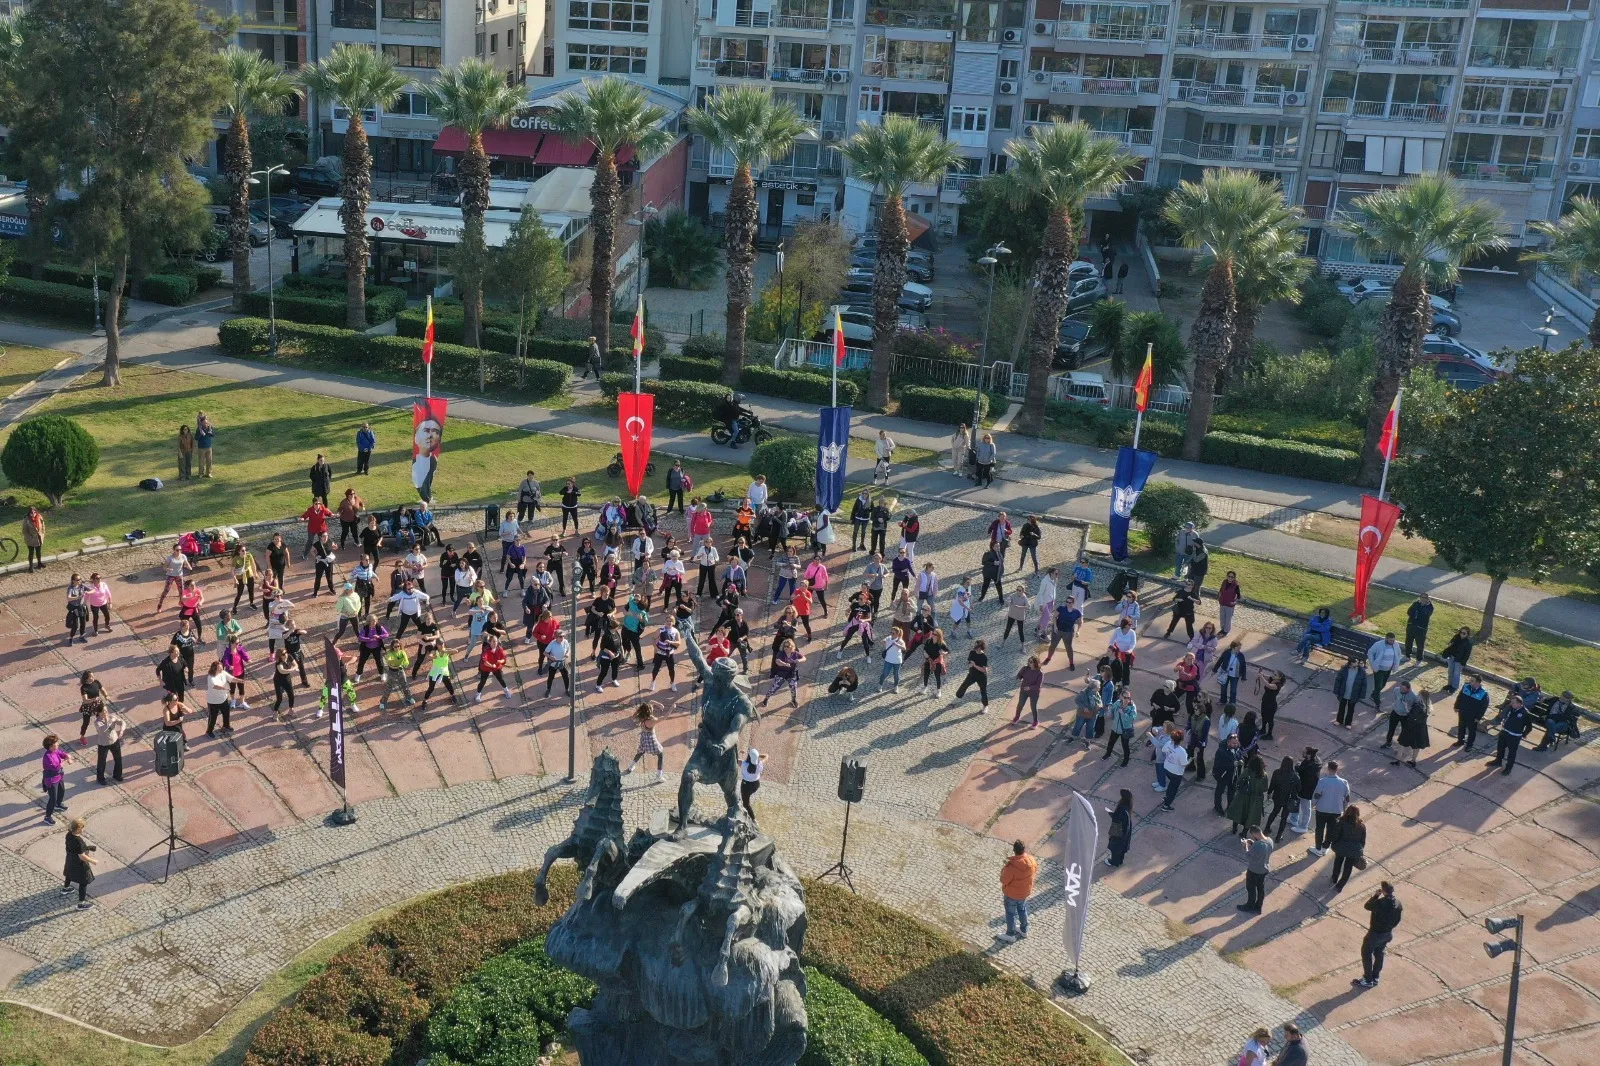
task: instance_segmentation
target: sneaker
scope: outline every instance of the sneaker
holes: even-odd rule
[[[475,697],[474,702],[482,702],[484,696],[484,692],[478,692]]]
[[[1004,933],[996,934],[996,939],[1006,943],[1014,943],[1018,938],[1016,934],[1008,932]]]
[[[935,699],[943,699],[942,686],[935,689]]]
[[[1370,988],[1376,985],[1375,981],[1364,978],[1353,979],[1352,983],[1363,988]]]
[[[247,701],[241,700],[238,705],[240,709],[247,710],[251,708]]]
[[[1175,809],[1172,805],[1164,803],[1161,807],[1161,809],[1168,812],[1172,812]]]
[[[1164,790],[1162,786],[1158,783],[1152,783],[1151,787],[1153,792],[1163,792]]]
[[[1326,848],[1315,847],[1308,849],[1307,855],[1320,858],[1324,856],[1326,852]]]
[[[77,904],[77,909],[81,911],[90,909],[95,905],[90,901],[85,900]]]
[[[69,885],[63,886],[61,890],[60,889],[62,895],[68,895],[72,894],[75,886]]]
[[[44,824],[51,825],[55,825],[57,820],[52,816],[48,815],[44,817]]]
[[[988,704],[985,703],[980,706],[980,714],[987,714],[989,710]]]
[[[656,777],[656,782],[663,782],[665,779],[664,771],[658,770]]]

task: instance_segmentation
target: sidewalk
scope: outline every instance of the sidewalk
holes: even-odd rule
[[[981,489],[953,477],[947,469],[901,468],[891,482],[903,490],[1017,512],[1048,513],[1095,522],[1105,522],[1115,453],[1086,446],[1044,441],[1002,433],[996,437],[1002,458],[1026,455],[1027,467],[1013,459],[997,486]],[[415,392],[384,383],[224,358],[215,350],[216,329],[227,315],[192,310],[155,323],[125,338],[125,360],[151,363],[233,381],[250,382],[381,406],[406,408]],[[1359,517],[1359,492],[1346,486],[1179,461],[1160,460],[1153,476],[1235,504],[1238,510],[1288,508],[1318,510],[1349,518]],[[1237,521],[1225,514],[1207,533],[1208,543],[1267,559],[1352,576],[1354,551]],[[529,432],[554,433],[611,444],[617,438],[614,423],[575,411],[553,411],[476,397],[449,395],[457,417]],[[1497,614],[1593,642],[1600,642],[1600,606],[1509,584],[1501,588]],[[1386,558],[1375,573],[1380,583],[1481,610],[1488,595],[1488,579]],[[873,439],[881,427],[900,443],[947,452],[948,436],[924,422],[864,413],[852,420],[852,436]],[[744,461],[749,453],[715,446],[706,434],[658,427],[654,443],[661,452],[715,461]],[[751,405],[769,423],[801,434],[815,431],[816,408],[761,396]],[[66,348],[83,337],[0,321],[0,341]]]

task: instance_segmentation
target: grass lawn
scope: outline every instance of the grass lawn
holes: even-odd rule
[[[1571,690],[1582,704],[1591,705],[1600,698],[1600,650],[1500,617],[1493,639],[1475,648],[1471,663],[1504,676],[1536,676],[1547,691]],[[1322,605],[1331,608],[1335,620],[1348,619],[1352,606],[1352,582],[1278,563],[1267,562],[1214,548],[1207,587],[1214,587],[1230,569],[1235,571],[1246,597],[1307,615]],[[1379,634],[1391,630],[1403,635],[1406,609],[1416,598],[1411,594],[1373,586],[1369,592],[1369,621],[1362,627]],[[1482,613],[1437,602],[1429,633],[1430,650],[1439,651],[1457,627],[1466,626],[1476,633]],[[1132,564],[1147,571],[1170,572],[1171,558],[1150,556],[1142,531],[1131,532]],[[1090,538],[1105,544],[1109,534],[1103,525],[1095,525]]]
[[[414,376],[353,365],[342,362],[303,357],[293,349],[281,349],[277,359],[230,355],[230,359],[255,362],[292,369],[334,374],[414,388],[418,388],[421,384]],[[558,395],[540,398],[535,406],[553,410],[568,409],[574,405],[574,399],[569,389]]]
[[[73,354],[69,352],[18,345],[0,346],[0,400],[8,398],[22,387]]]
[[[154,533],[177,532],[219,522],[240,523],[300,513],[309,503],[308,471],[318,450],[324,452],[335,469],[334,496],[353,485],[371,507],[394,506],[416,499],[409,478],[411,413],[273,388],[262,388],[158,367],[124,366],[122,387],[112,391],[98,386],[98,371],[83,378],[47,404],[43,410],[76,418],[99,442],[102,457],[97,473],[58,510],[47,512],[47,551],[77,548],[84,537],[98,534],[113,542],[135,527]],[[565,476],[576,476],[588,503],[625,491],[623,481],[604,472],[616,448],[602,444],[463,421],[449,421],[435,494],[442,505],[508,500],[526,469],[537,470],[550,508]],[[175,433],[204,409],[218,427],[214,480],[176,481]],[[740,466],[686,460],[698,492],[743,490],[749,478]],[[354,479],[354,434],[363,421],[370,421],[380,441],[369,476]],[[20,490],[15,505],[0,508],[0,522],[13,534],[27,505],[44,503],[35,492]],[[168,486],[157,494],[138,489],[139,480],[159,475]],[[646,486],[659,497],[664,493],[665,464],[658,462],[658,473]]]
[[[79,1066],[238,1066],[244,1061],[246,1050],[257,1029],[274,1010],[291,999],[312,978],[323,970],[329,957],[363,937],[373,924],[397,908],[389,908],[361,919],[313,946],[271,977],[202,1036],[173,1048],[157,1048],[125,1041],[15,1004],[0,1004],[0,1066],[55,1066],[63,1062]]]

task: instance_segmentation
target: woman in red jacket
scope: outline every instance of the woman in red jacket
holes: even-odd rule
[[[509,694],[509,687],[503,675],[503,670],[506,664],[507,656],[497,637],[489,635],[485,639],[479,662],[479,679],[477,687],[475,702],[481,702],[487,682],[491,676],[501,685],[503,693]]]

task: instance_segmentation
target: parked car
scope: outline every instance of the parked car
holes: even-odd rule
[[[870,306],[853,305],[841,303],[829,307],[825,313],[823,324],[825,328],[831,327],[836,310],[845,325],[854,322],[870,329],[874,327],[874,313]],[[926,317],[921,313],[902,309],[899,316],[898,326],[900,330],[918,332],[925,331],[927,327]]]
[[[908,256],[905,267],[907,277],[916,282],[925,283],[933,279],[934,274],[930,259]],[[857,252],[851,259],[851,269],[875,273],[877,261],[876,253],[875,252]]]
[[[1481,350],[1435,334],[1424,337],[1422,361],[1433,368],[1438,377],[1461,389],[1470,390],[1492,382],[1504,373],[1488,355]]]
[[[1461,333],[1462,325],[1460,317],[1452,311],[1448,310],[1435,308],[1433,312],[1431,329],[1433,333],[1441,336],[1453,338]]]
[[[248,230],[248,242],[253,247],[262,247],[268,242],[269,236],[267,223],[252,218]],[[206,208],[212,218],[214,228],[223,231],[225,239],[229,227],[230,209],[223,205],[211,205]]]
[[[340,175],[331,169],[314,164],[303,164],[292,169],[289,179],[289,188],[300,195],[314,198],[339,195],[341,180]]]
[[[857,315],[841,316],[840,324],[847,347],[868,348],[872,347],[875,334],[870,322],[862,323]],[[815,340],[832,342],[834,338],[834,323],[830,320],[824,323],[824,327],[814,336]]]
[[[1057,390],[1061,398],[1096,404],[1105,407],[1110,407],[1110,396],[1103,376],[1095,373],[1073,371],[1063,375],[1058,379]]]
[[[1074,283],[1089,278],[1101,278],[1101,272],[1098,266],[1086,260],[1076,260],[1069,266],[1069,276]]]
[[[1053,364],[1057,368],[1073,370],[1080,366],[1091,357],[1104,353],[1106,345],[1093,334],[1091,324],[1086,317],[1068,317],[1061,323]]]
[[[1105,299],[1107,295],[1107,289],[1101,277],[1095,276],[1081,279],[1074,282],[1067,308],[1068,315],[1081,311]]]
[[[284,196],[273,195],[271,202],[271,225],[274,235],[281,239],[293,238],[293,225],[310,207],[311,201],[301,199],[293,194]],[[253,221],[265,224],[268,220],[268,202],[264,199],[251,201],[250,212]]]
[[[1340,284],[1339,291],[1350,299],[1351,303],[1357,304],[1373,298],[1385,302],[1391,297],[1393,290],[1393,282],[1384,279],[1366,278],[1350,284]],[[1439,294],[1430,294],[1430,302],[1435,310],[1453,312],[1453,306],[1449,300]]]
[[[925,311],[931,307],[933,294],[931,289],[924,285],[913,282],[905,282],[898,305],[906,310]],[[872,291],[875,274],[867,271],[853,270],[849,273],[844,292],[864,293],[870,297]],[[841,302],[856,303],[852,300],[841,300]]]

